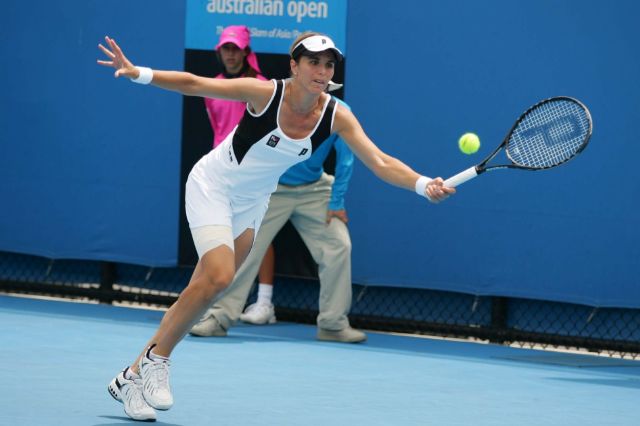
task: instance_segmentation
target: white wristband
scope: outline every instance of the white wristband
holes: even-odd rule
[[[151,68],[146,67],[142,67],[136,66],[139,72],[139,76],[135,79],[131,79],[131,81],[140,84],[146,84],[144,85],[151,83],[151,82],[153,78],[153,72]]]
[[[433,180],[431,178],[424,176],[420,176],[422,177],[419,177],[415,184],[415,190],[418,195],[428,198],[426,194],[426,189],[427,185]]]

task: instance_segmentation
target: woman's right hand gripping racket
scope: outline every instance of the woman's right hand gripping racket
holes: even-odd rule
[[[487,171],[506,168],[530,170],[534,171],[555,167],[568,161],[584,150],[587,145],[592,133],[592,121],[591,116],[586,106],[579,101],[569,97],[555,97],[538,102],[523,113],[515,123],[501,144],[481,163],[461,172],[445,181],[444,186],[455,187]],[[487,165],[503,147],[510,164]]]

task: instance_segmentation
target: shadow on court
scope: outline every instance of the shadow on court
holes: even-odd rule
[[[120,422],[114,423],[98,423],[91,426],[121,426],[124,424],[145,424],[148,422],[133,422],[129,417],[125,416],[117,416],[101,415],[97,417],[113,420],[117,420]],[[187,426],[187,425],[172,423],[168,423],[160,421],[156,421],[151,423],[155,426]]]
[[[586,379],[580,378],[551,378],[551,380],[555,380],[567,382],[590,384],[597,385],[608,386],[612,386],[631,389],[640,389],[640,380],[636,379],[623,379],[625,378],[617,379],[593,378]]]

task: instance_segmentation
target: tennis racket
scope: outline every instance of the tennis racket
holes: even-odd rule
[[[576,99],[569,97],[553,97],[539,102],[528,109],[517,120],[501,144],[482,162],[455,175],[445,181],[444,186],[455,187],[487,171],[502,169],[542,170],[558,166],[568,161],[576,156],[586,148],[592,133],[592,121],[590,113],[586,106]],[[503,148],[510,163],[494,165],[487,165]]]

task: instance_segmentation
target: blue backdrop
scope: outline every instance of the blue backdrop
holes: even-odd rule
[[[354,281],[362,283],[425,287],[474,293],[550,299],[599,305],[640,306],[637,215],[639,186],[634,159],[640,150],[632,133],[639,118],[640,86],[635,81],[640,72],[635,24],[640,8],[636,2],[565,1],[545,0],[530,2],[458,0],[454,2],[412,1],[368,7],[366,2],[350,3],[348,41],[350,48],[346,96],[370,136],[384,150],[404,160],[423,173],[447,177],[479,161],[500,142],[518,115],[532,103],[553,95],[572,95],[586,102],[594,116],[594,136],[584,155],[558,169],[541,172],[497,172],[479,177],[459,188],[459,194],[444,204],[435,207],[379,182],[359,163],[348,200],[354,249]],[[469,158],[457,150],[456,139],[467,130],[479,133],[484,145],[479,153]]]
[[[181,97],[114,79],[110,70],[96,65],[96,59],[102,56],[96,46],[107,34],[116,38],[134,62],[172,69],[182,69],[184,38],[184,3],[164,1],[162,7],[150,0],[101,2],[75,0],[61,4],[42,0],[31,2],[11,0],[3,5],[0,49],[3,59],[0,75],[4,83],[0,108],[0,249],[60,258],[99,259],[158,265],[174,265],[176,260],[178,234]]]
[[[532,103],[551,95],[573,95],[588,104],[594,117],[594,137],[583,156],[555,170],[543,172],[494,172],[463,185],[456,197],[434,207],[413,194],[385,185],[358,163],[347,200],[353,243],[354,281],[361,284],[422,287],[486,295],[518,296],[607,306],[640,307],[637,219],[639,185],[632,159],[640,153],[632,130],[639,117],[640,90],[635,81],[640,73],[635,26],[640,6],[630,0],[621,0],[612,5],[593,0],[542,0],[531,2],[457,0],[453,2],[410,0],[399,2],[348,2],[346,97],[368,134],[382,149],[428,175],[450,176],[478,161],[501,140],[517,116]],[[182,69],[185,40],[185,2],[100,2],[75,0],[63,6],[42,0],[27,3],[12,0],[3,6],[0,29],[0,53],[5,60],[0,72],[4,84],[0,114],[0,249],[59,258],[98,259],[167,266],[176,264],[179,197],[181,98],[176,95],[112,79],[109,70],[96,67],[97,45],[105,34],[114,35],[134,62],[158,68]],[[460,154],[456,146],[457,137],[468,130],[479,134],[484,144],[479,154],[470,157]]]

